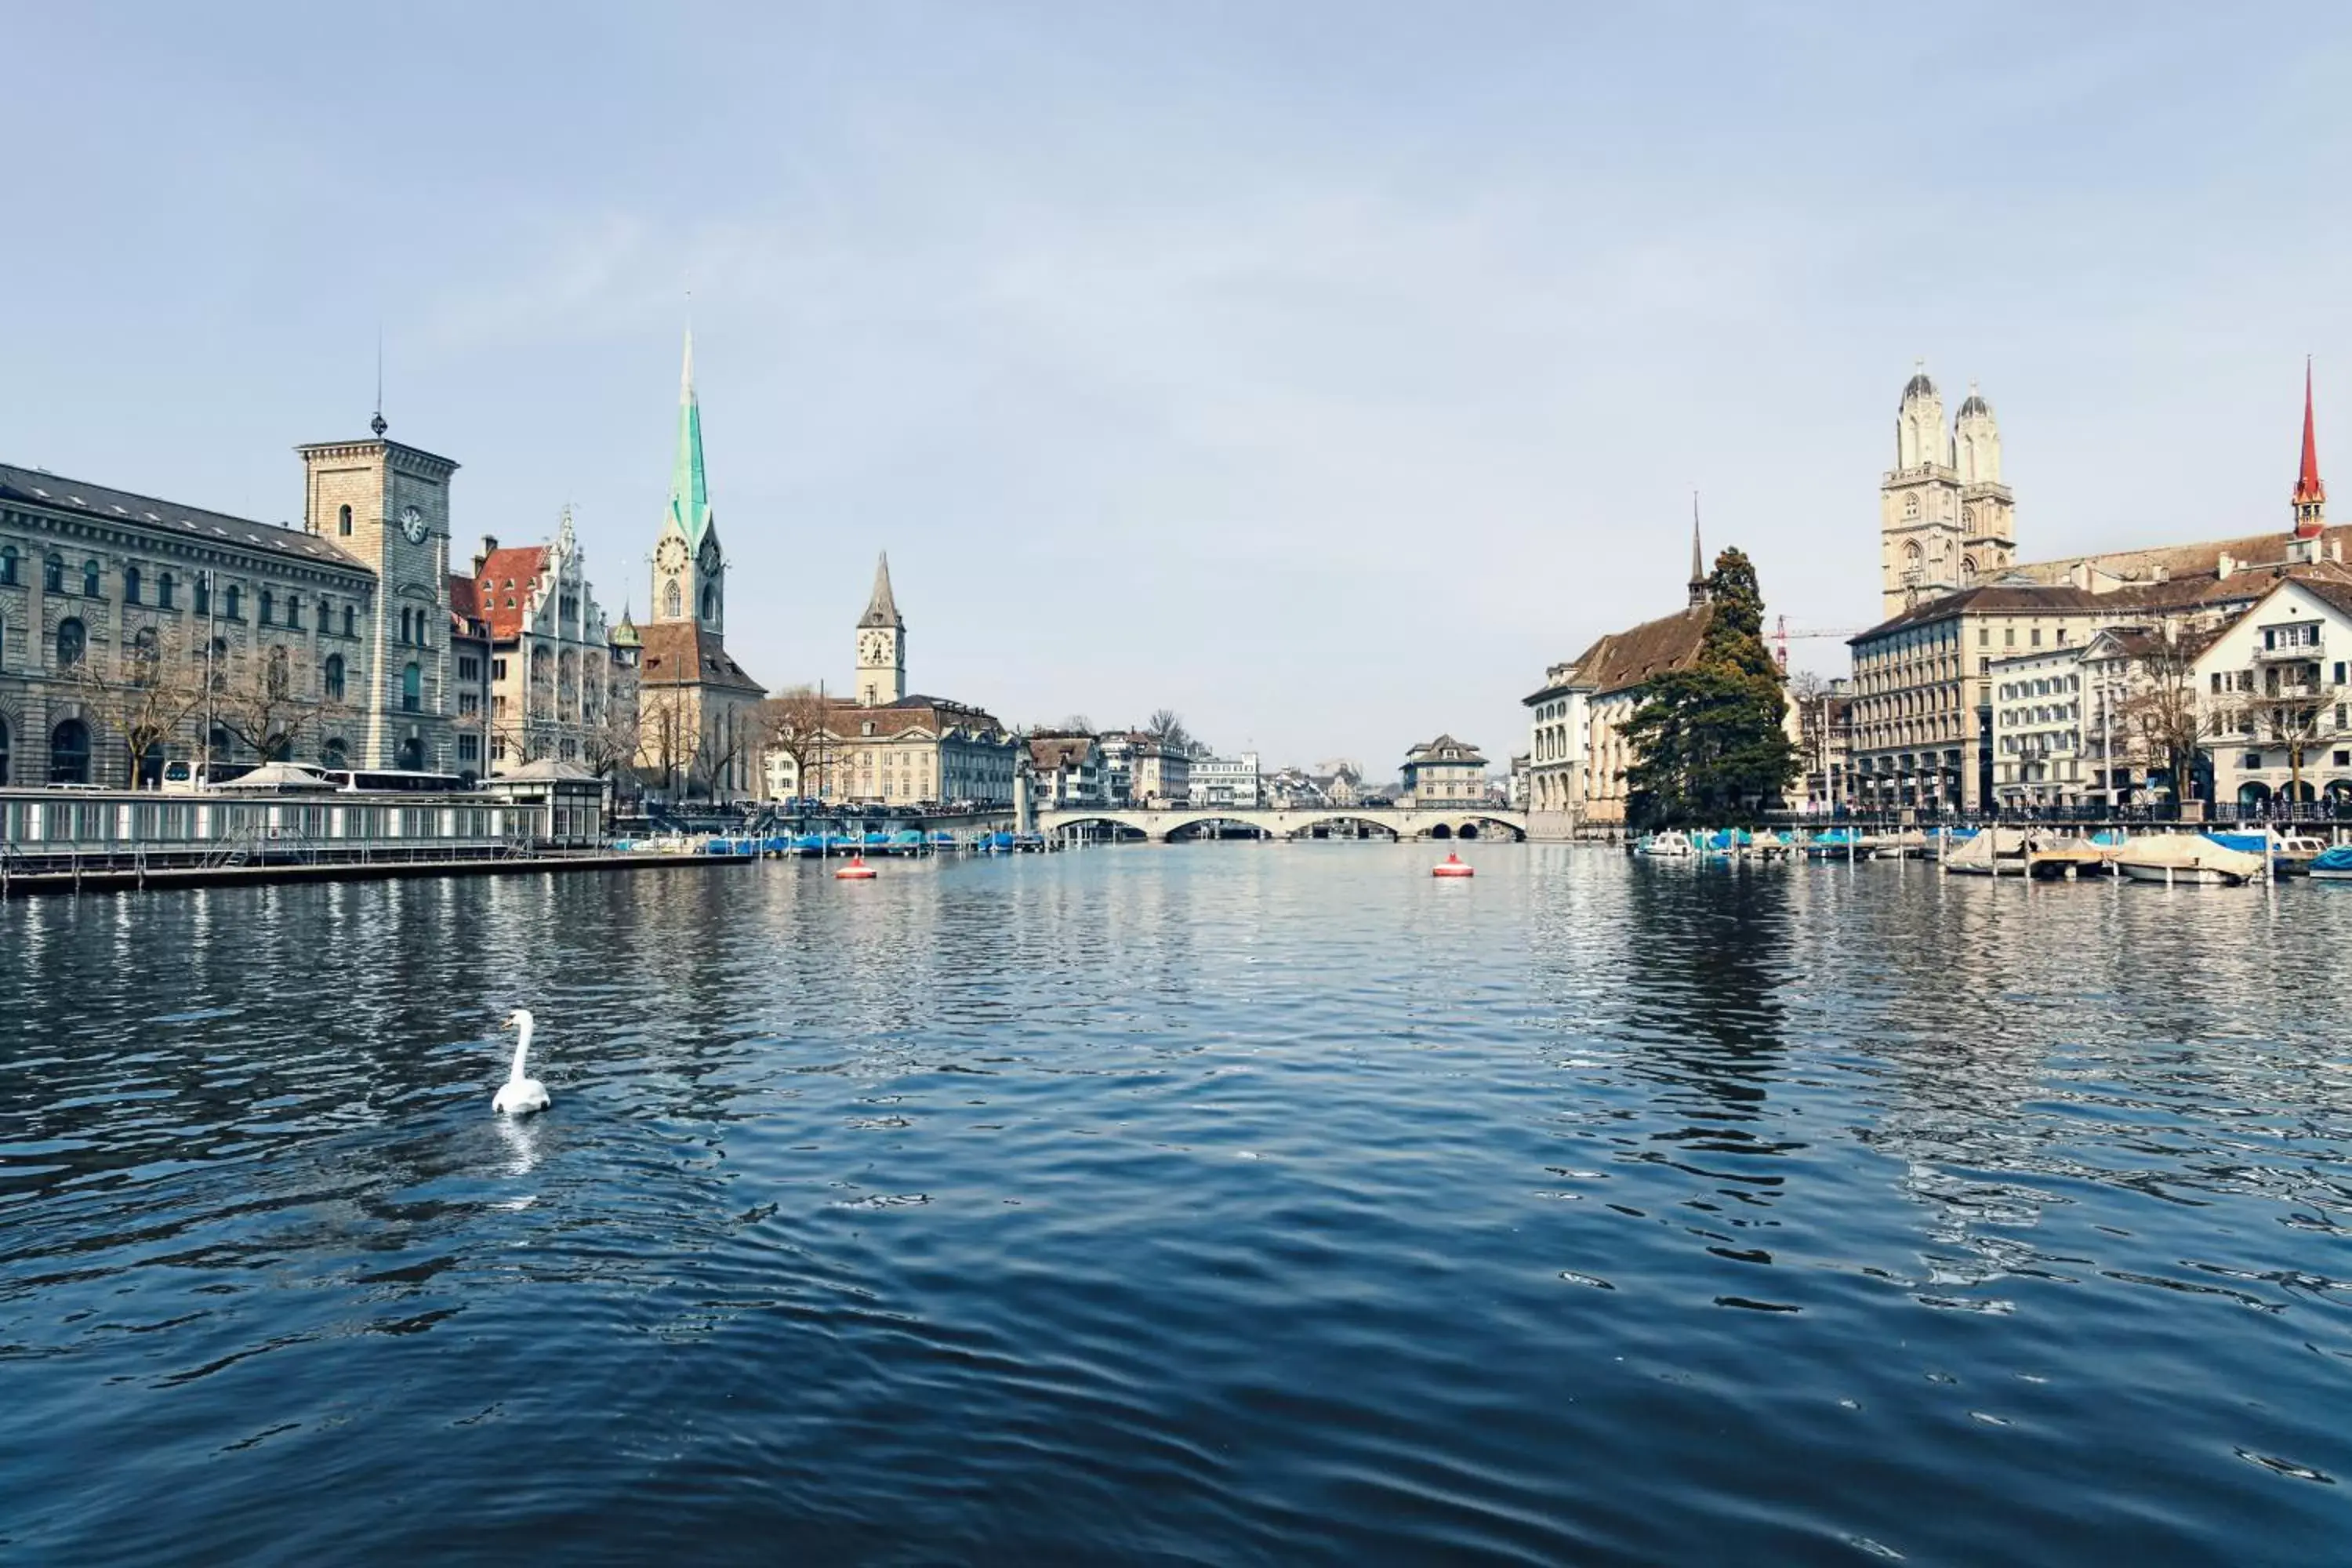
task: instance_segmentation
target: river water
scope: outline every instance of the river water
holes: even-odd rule
[[[1475,882],[1433,881],[1425,846],[1213,844],[888,867],[867,886],[796,864],[8,902],[0,921],[11,1003],[0,1044],[0,1561],[1083,1563],[2315,1563],[2352,1561],[2352,1092],[2351,886],[2247,890],[1992,884],[1891,864],[1728,869],[1637,863],[1600,849],[1477,845]],[[552,1111],[519,1126],[488,1112],[506,1047],[493,1023],[518,1003],[535,1009]]]

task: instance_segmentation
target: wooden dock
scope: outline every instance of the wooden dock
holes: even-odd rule
[[[34,895],[165,890],[273,884],[532,874],[549,872],[648,869],[759,864],[757,858],[674,853],[611,853],[585,852],[459,858],[345,860],[205,866],[145,867],[115,863],[80,868],[12,872],[0,879],[0,898]]]

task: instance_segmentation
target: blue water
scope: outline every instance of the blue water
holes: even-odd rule
[[[873,884],[836,884],[819,863],[723,864],[639,873],[31,900],[0,906],[10,1004],[0,1042],[0,1562],[1601,1563],[2282,1563],[2352,1561],[2352,1096],[2347,885],[2235,889],[1994,883],[1888,863],[1758,868],[1635,863],[1601,850],[1478,845],[1475,882],[1433,880],[1425,847],[1215,844],[887,866]],[[535,1008],[552,1111],[518,1127],[488,1114],[505,1047],[490,1026],[517,1003]]]

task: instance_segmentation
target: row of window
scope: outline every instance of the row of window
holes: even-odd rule
[[[257,619],[260,625],[281,625],[290,629],[302,629],[302,602],[290,594],[281,600],[273,589],[259,590]],[[121,570],[122,602],[127,605],[144,605],[147,585],[141,567],[125,565]],[[62,558],[53,553],[43,562],[43,587],[47,595],[64,595],[67,567]],[[177,608],[177,584],[173,572],[160,572],[153,586],[153,608]],[[103,596],[102,570],[97,560],[85,561],[80,572],[80,596],[96,599]],[[0,545],[0,586],[19,584],[19,555],[14,545]],[[242,619],[243,592],[239,584],[227,584],[221,592],[220,619]],[[215,611],[207,578],[200,574],[194,585],[194,608],[197,615],[211,615]],[[316,625],[321,631],[331,629],[336,608],[323,596],[318,602]],[[356,636],[355,606],[346,605],[340,610],[342,636]]]
[[[2021,698],[2066,694],[2080,690],[2080,676],[2067,675],[2002,683],[2000,689],[2000,699],[2003,701],[2011,701]]]

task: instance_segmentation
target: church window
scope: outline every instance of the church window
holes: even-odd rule
[[[1905,516],[1906,520],[1916,520],[1920,514],[1920,503],[1918,496],[1915,493],[1906,496],[1905,501]]]
[[[401,698],[402,710],[411,712],[421,711],[422,703],[422,677],[420,666],[414,661],[404,666],[402,676]]]
[[[68,617],[59,623],[56,637],[57,668],[61,671],[73,669],[82,663],[87,651],[87,635],[84,623],[77,617]]]
[[[1972,556],[1963,556],[1961,564],[1962,583],[1968,584],[1975,584],[1978,574],[1979,569],[1976,558]]]
[[[701,615],[706,621],[715,619],[718,613],[718,599],[715,585],[705,585],[701,595]]]
[[[346,689],[345,666],[341,655],[331,655],[324,662],[322,668],[322,683],[324,695],[329,700],[339,701],[344,700]]]
[[[142,585],[142,575],[137,566],[126,566],[122,572],[123,600],[126,605],[136,605],[140,603]]]
[[[665,592],[665,613],[667,617],[674,619],[682,616],[682,596],[679,584],[674,580],[667,584]]]
[[[100,597],[101,593],[100,581],[101,575],[100,564],[95,559],[86,561],[82,574],[82,593],[85,597],[95,598]]]
[[[52,554],[45,559],[43,575],[43,586],[46,593],[63,593],[63,563],[60,557]]]
[[[347,504],[340,506],[338,519],[338,532],[340,536],[348,537],[352,535],[353,531],[353,518],[352,507]]]

